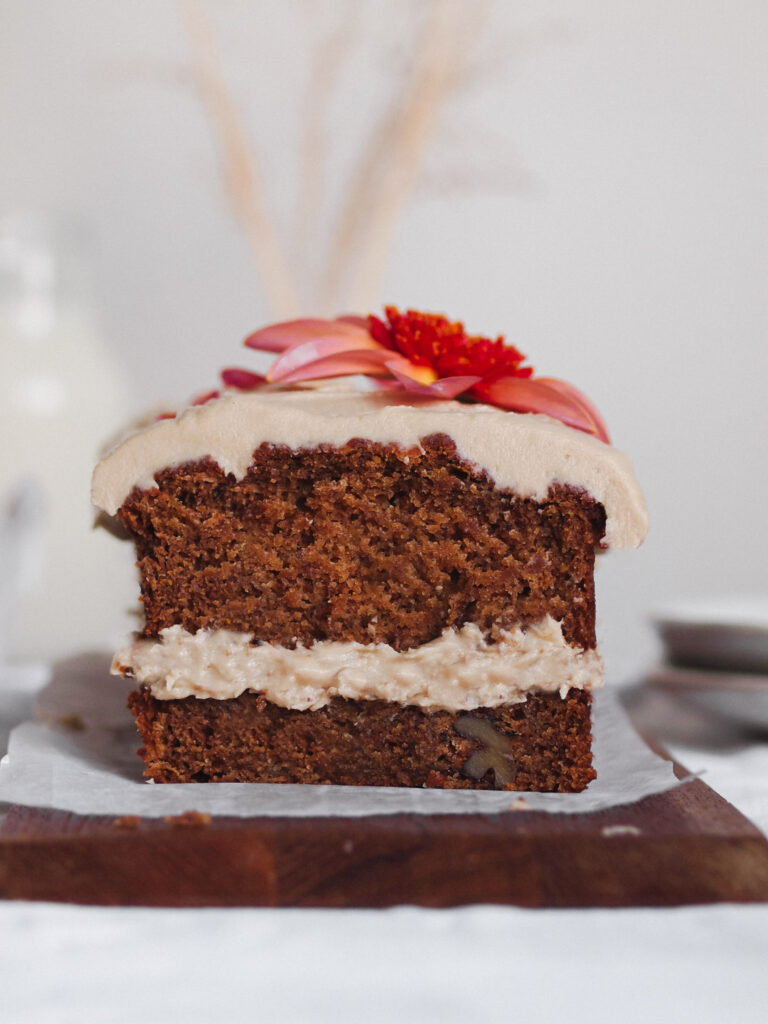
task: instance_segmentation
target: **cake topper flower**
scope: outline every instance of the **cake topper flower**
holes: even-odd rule
[[[244,339],[246,347],[278,354],[266,376],[266,382],[288,384],[339,376],[363,374],[377,379],[380,387],[402,390],[423,397],[485,402],[513,412],[546,414],[608,443],[609,439],[605,423],[595,406],[571,384],[554,378],[535,377],[532,367],[525,365],[525,356],[500,336],[494,339],[467,334],[461,322],[452,322],[445,316],[409,310],[402,314],[394,305],[385,307],[385,318],[346,316],[335,319],[303,319],[277,323],[258,330]],[[265,381],[249,371],[231,368],[221,373],[224,385],[249,391]]]

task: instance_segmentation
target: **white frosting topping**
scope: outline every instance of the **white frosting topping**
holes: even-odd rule
[[[543,499],[553,482],[582,488],[604,505],[607,517],[605,544],[616,548],[638,547],[647,531],[647,510],[628,456],[595,438],[543,415],[517,414],[486,405],[392,397],[392,393],[310,388],[290,390],[263,390],[247,393],[229,393],[203,406],[189,408],[175,419],[159,421],[123,441],[97,465],[93,478],[92,497],[95,505],[113,516],[136,485],[142,490],[155,486],[155,473],[208,455],[239,480],[246,474],[256,447],[265,442],[287,446],[294,450],[325,444],[339,447],[355,437],[411,449],[429,435],[440,433],[450,435],[462,458],[486,471],[500,488],[510,489],[522,496]]]
[[[566,694],[570,688],[592,690],[603,685],[603,666],[598,652],[568,646],[559,623],[549,616],[525,630],[499,631],[494,643],[487,642],[477,625],[467,624],[460,631],[446,630],[438,639],[401,653],[386,644],[363,645],[357,642],[322,641],[293,649],[269,644],[252,644],[250,635],[222,630],[188,632],[178,625],[161,630],[160,641],[138,639],[114,657],[112,672],[131,676],[162,700],[189,697],[228,699],[247,691],[258,692],[277,706],[299,710],[318,710],[336,696],[354,699],[377,699],[431,709],[465,710],[521,702],[529,691]]]

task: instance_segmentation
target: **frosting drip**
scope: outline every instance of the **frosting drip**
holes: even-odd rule
[[[460,630],[446,630],[438,639],[401,653],[386,644],[365,645],[357,642],[322,641],[293,649],[269,644],[253,644],[249,634],[220,630],[188,632],[179,626],[166,627],[158,640],[137,639],[114,657],[112,673],[127,675],[148,686],[156,699],[167,700],[189,697],[227,699],[248,691],[259,692],[272,703],[297,710],[318,710],[336,696],[352,699],[382,700],[429,709],[464,711],[521,702],[529,691],[566,694],[570,688],[590,690],[603,686],[603,663],[597,651],[568,646],[558,621],[548,616],[533,626],[500,632],[488,643],[477,625],[467,624]]]

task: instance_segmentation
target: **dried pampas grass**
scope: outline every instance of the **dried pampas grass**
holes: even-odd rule
[[[280,320],[307,312],[331,314],[341,309],[366,311],[379,303],[379,291],[392,251],[402,211],[413,191],[450,98],[467,73],[467,56],[491,9],[491,0],[436,0],[413,7],[421,17],[409,69],[396,83],[389,103],[354,162],[340,210],[336,213],[320,282],[313,288],[302,241],[308,223],[316,227],[323,198],[326,153],[325,115],[343,60],[355,31],[348,18],[325,36],[315,52],[308,80],[305,116],[300,143],[300,171],[290,245],[284,245],[270,210],[257,156],[249,145],[243,123],[226,81],[202,0],[177,0],[192,50],[196,81],[219,149],[226,189],[235,215],[250,242],[271,316]],[[359,8],[349,8],[353,20]]]

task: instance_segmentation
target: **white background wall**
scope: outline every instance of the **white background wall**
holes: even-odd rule
[[[441,119],[420,186],[404,212],[379,300],[448,312],[478,332],[503,332],[528,355],[539,373],[572,379],[604,412],[616,444],[632,455],[651,510],[652,532],[641,552],[608,557],[599,571],[601,633],[615,672],[650,655],[645,611],[677,595],[766,590],[768,547],[765,542],[767,409],[768,135],[768,6],[756,0],[550,0],[497,2],[473,58],[472,80]],[[176,6],[168,0],[1,0],[0,5],[0,207],[46,209],[76,216],[91,231],[97,305],[104,340],[123,365],[135,412],[210,386],[220,366],[240,361],[239,339],[270,316],[248,246],[227,205],[207,120],[190,80],[189,49]],[[297,155],[307,69],[313,45],[343,18],[353,19],[354,34],[328,122],[330,211],[356,148],[404,65],[419,5],[399,0],[209,2],[207,6],[232,90],[262,163],[272,203],[286,238],[299,174]],[[304,241],[319,266],[324,236],[314,230]]]

